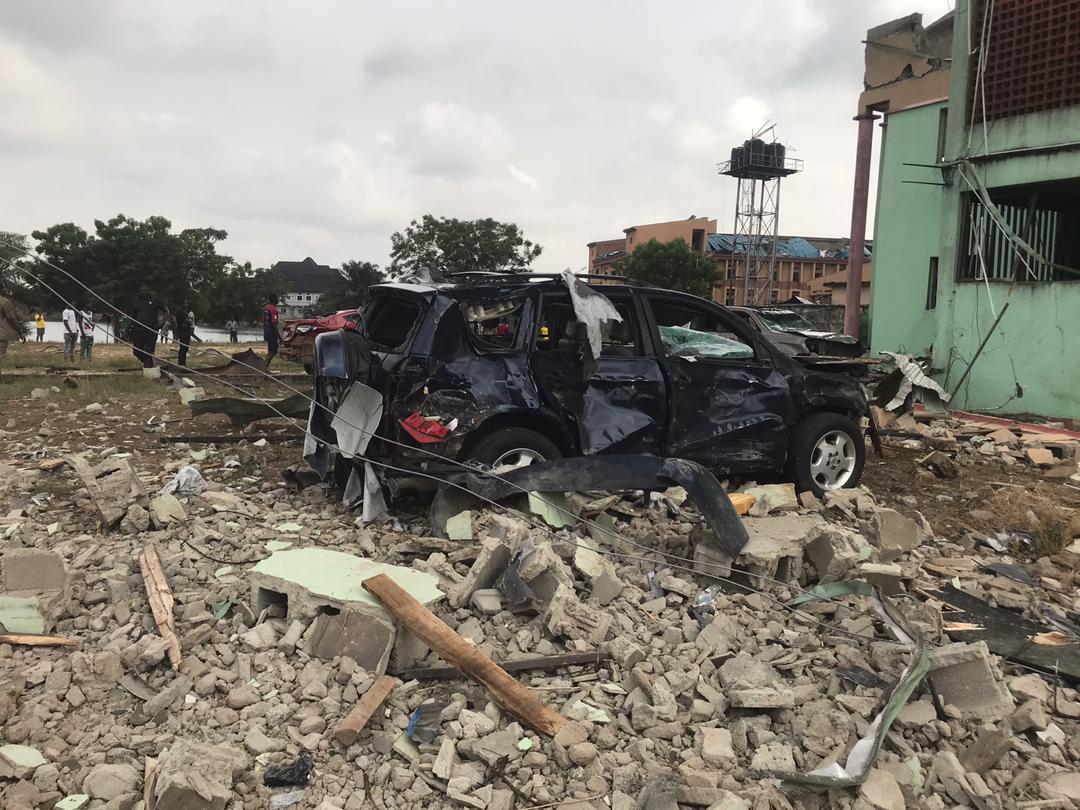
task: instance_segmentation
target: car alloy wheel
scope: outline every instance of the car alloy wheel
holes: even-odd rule
[[[537,463],[542,463],[547,460],[542,454],[535,450],[527,448],[514,448],[504,452],[491,464],[492,473],[502,474]]]
[[[856,466],[856,451],[854,443],[847,433],[837,430],[832,430],[822,435],[814,445],[810,459],[810,475],[823,490],[833,490],[843,488],[852,477]]]

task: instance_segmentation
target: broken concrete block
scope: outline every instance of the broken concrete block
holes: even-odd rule
[[[353,659],[359,666],[371,673],[380,675],[385,672],[395,640],[395,624],[368,613],[351,610],[344,610],[337,614],[323,614],[315,618],[307,643],[307,654],[326,660],[343,656]]]
[[[501,541],[491,538],[484,538],[481,542],[480,552],[464,579],[452,587],[447,595],[448,603],[454,607],[463,607],[475,591],[489,588],[506,568],[511,559],[511,548]]]
[[[795,772],[796,768],[793,756],[793,750],[791,746],[777,742],[770,742],[755,749],[750,766],[751,771],[766,772],[778,771],[790,773]]]
[[[625,588],[625,584],[613,574],[609,573],[604,573],[592,580],[591,587],[590,596],[600,604],[606,606],[619,597]]]
[[[1017,441],[1017,435],[1007,428],[1002,427],[986,435],[986,437],[997,444],[1011,444]]]
[[[985,642],[980,641],[973,643],[953,643],[931,650],[929,656],[930,668],[929,677],[938,691],[944,705],[956,707],[960,719],[979,719],[991,722],[1003,719],[1013,712],[1014,705],[1012,697],[1001,682],[999,670],[991,660],[989,651]]]
[[[834,526],[826,526],[804,546],[805,555],[810,560],[818,574],[818,582],[823,583],[842,580],[855,565],[869,556],[872,550],[861,536],[853,531]]]
[[[141,775],[132,766],[125,764],[102,764],[94,765],[82,783],[82,790],[93,798],[105,801],[110,801],[118,797],[136,793],[142,781]],[[159,805],[160,810],[170,810],[169,807]]]
[[[373,596],[362,588],[362,581],[378,574],[386,574],[422,604],[429,605],[443,598],[436,576],[409,568],[381,563],[326,548],[308,547],[277,551],[253,567],[248,573],[252,597],[253,611],[257,616],[267,607],[276,605],[281,607],[285,616],[291,619],[312,619],[322,614],[350,610],[365,612],[390,622],[392,617]]]
[[[975,739],[960,753],[958,758],[963,768],[970,773],[982,774],[994,767],[1012,747],[1012,740],[1008,735],[996,729],[990,729],[984,728],[977,732]]]
[[[729,577],[734,559],[710,536],[700,536],[694,545],[693,558],[693,567],[695,571],[701,574],[718,577]]]
[[[549,604],[560,587],[566,587],[572,591],[574,580],[572,573],[548,542],[536,546],[522,557],[518,567],[519,577],[528,584],[538,605],[542,607]]]
[[[1042,731],[1046,729],[1050,722],[1042,703],[1032,698],[1023,704],[1009,717],[1009,726],[1014,733],[1018,734],[1028,731]]]
[[[858,565],[856,569],[857,578],[865,580],[885,595],[890,596],[905,593],[906,585],[914,580],[918,572],[918,565],[914,563],[874,563],[866,562]]]
[[[233,782],[250,767],[248,757],[242,750],[226,745],[212,745],[178,738],[160,755],[154,792],[157,810],[223,810],[231,802]]]
[[[645,652],[634,640],[626,636],[617,636],[604,646],[611,658],[623,669],[629,671],[637,664],[645,660]]]
[[[1025,454],[1029,462],[1038,466],[1049,467],[1057,463],[1057,460],[1052,451],[1046,448],[1033,448],[1026,449]]]
[[[137,534],[148,530],[150,526],[150,513],[142,506],[138,504],[132,504],[128,509],[120,523],[120,527],[123,532],[127,534]]]
[[[744,489],[744,493],[754,497],[755,501],[748,511],[751,516],[760,517],[768,515],[773,512],[798,509],[799,504],[794,485],[790,483],[761,485]]]
[[[876,510],[872,524],[875,532],[875,538],[879,551],[879,559],[886,562],[894,560],[917,547],[923,541],[923,534],[916,522],[894,510],[881,508]]]
[[[475,610],[485,615],[494,615],[500,612],[503,606],[503,597],[501,592],[496,589],[482,589],[473,592],[470,598],[470,603]]]
[[[201,398],[205,396],[205,390],[200,387],[184,387],[177,392],[182,405],[188,405],[193,401]]]
[[[152,499],[149,504],[151,523],[155,526],[160,528],[175,522],[183,522],[187,517],[184,507],[174,495],[164,494]]]
[[[249,648],[256,651],[268,649],[275,645],[277,638],[277,632],[273,624],[269,622],[262,622],[244,633],[240,637],[240,641]]]
[[[18,780],[29,779],[37,768],[47,763],[45,757],[35,748],[29,746],[13,744],[0,745],[0,779],[13,779]]]
[[[53,590],[51,591],[17,591],[0,594],[0,627],[7,633],[44,634],[52,630],[66,602],[63,591]]]
[[[747,653],[741,652],[721,665],[718,673],[731,706],[739,708],[785,708],[794,706],[794,692],[784,685],[784,680],[774,668],[767,663],[758,661]]]
[[[68,577],[63,559],[60,555],[53,551],[31,548],[14,548],[4,551],[2,561],[2,592],[55,590],[66,591],[68,583]]]
[[[730,769],[736,763],[736,756],[733,748],[731,731],[726,728],[702,728],[702,758],[709,766]]]
[[[612,563],[599,553],[599,548],[595,541],[589,538],[580,538],[576,542],[573,560],[573,566],[588,579],[593,579],[602,575],[613,573],[614,567]]]
[[[859,794],[870,806],[879,810],[905,810],[907,803],[898,783],[891,773],[881,768],[872,768],[867,775],[866,779],[859,789]]]
[[[571,587],[560,584],[543,614],[543,622],[553,636],[587,641],[593,644],[599,644],[605,640],[613,620],[610,612],[598,610],[582,602],[576,595]]]
[[[445,529],[448,539],[453,540],[473,540],[473,514],[471,510],[465,510],[447,519]]]
[[[745,567],[755,588],[767,591],[774,591],[782,587],[781,583],[797,580],[801,576],[804,548],[809,538],[816,536],[825,524],[821,518],[815,515],[784,514],[770,517],[750,518],[744,521],[749,538],[737,559],[738,563]]]

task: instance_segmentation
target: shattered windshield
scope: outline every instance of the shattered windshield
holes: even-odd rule
[[[796,313],[788,311],[767,311],[763,310],[758,313],[769,327],[775,330],[792,332],[803,331],[814,331],[815,327],[808,321]]]
[[[363,324],[367,338],[375,347],[390,351],[404,350],[423,312],[422,301],[390,295],[380,295],[375,297],[366,311]]]
[[[715,334],[677,326],[658,326],[665,352],[668,356],[691,357],[713,357],[729,359],[748,359],[753,357],[753,350],[744,343]]]

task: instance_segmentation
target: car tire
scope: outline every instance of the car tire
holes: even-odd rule
[[[789,479],[794,481],[797,492],[810,491],[819,498],[829,489],[849,488],[859,485],[865,461],[865,443],[859,427],[849,418],[839,414],[823,412],[809,415],[797,424],[792,434],[787,471]]]
[[[522,467],[528,464],[559,459],[563,456],[558,447],[552,440],[540,433],[527,428],[512,427],[496,430],[478,441],[467,454],[469,460],[476,462],[486,468],[506,467]],[[519,453],[517,464],[513,458],[515,452]]]

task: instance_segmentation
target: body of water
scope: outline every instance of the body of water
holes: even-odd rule
[[[196,326],[195,334],[205,342],[224,343],[229,342],[229,335],[226,330]],[[59,321],[46,321],[44,340],[48,342],[62,343],[64,331],[63,323]],[[263,337],[261,331],[241,329],[238,334],[238,340],[243,343],[254,342],[263,342]],[[111,334],[107,334],[99,327],[95,332],[95,343],[114,342]],[[36,329],[31,321],[29,341],[36,341]]]

